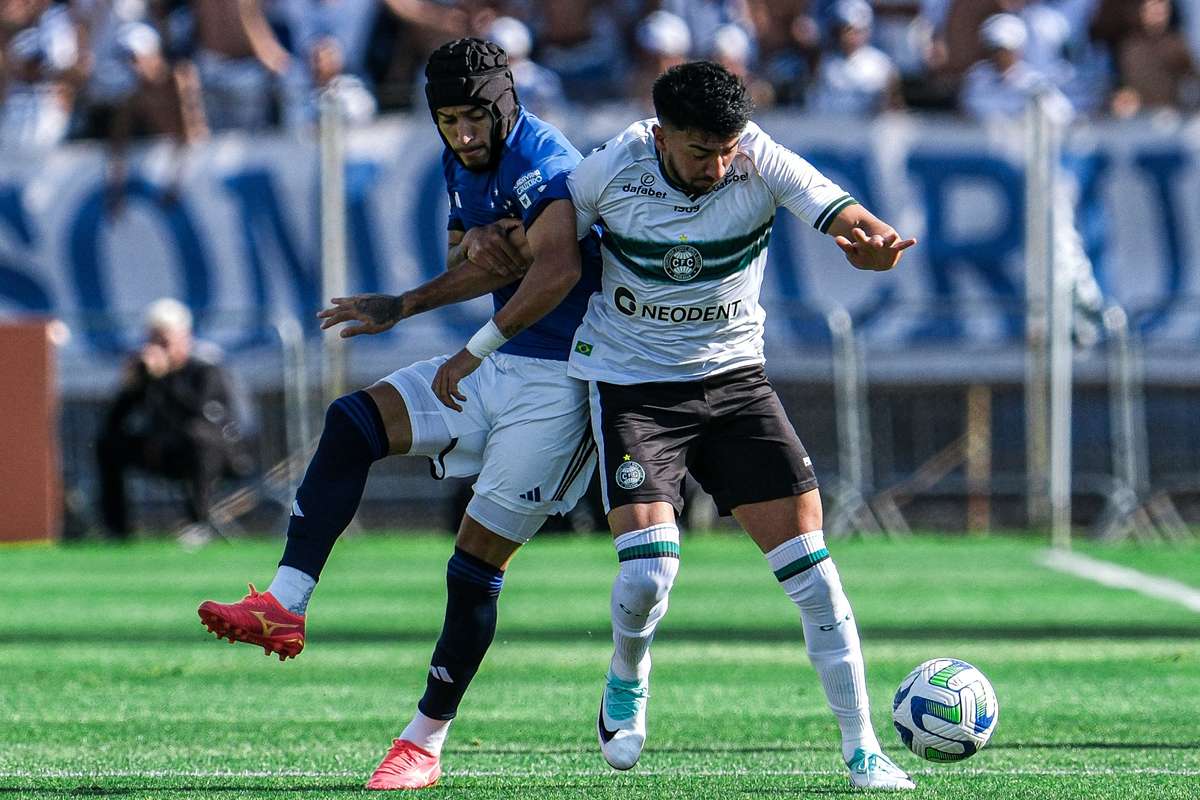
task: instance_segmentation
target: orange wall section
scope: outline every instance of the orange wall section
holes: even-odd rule
[[[50,321],[26,321],[0,323],[0,542],[50,541],[59,539],[61,527],[62,491],[58,447],[58,421],[57,384],[54,347],[50,335]]]

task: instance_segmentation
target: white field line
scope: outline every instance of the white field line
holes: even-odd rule
[[[274,771],[252,770],[201,771],[197,770],[0,770],[0,778],[81,779],[184,779],[353,778],[365,779],[366,772],[341,770],[319,771],[285,770]],[[911,771],[916,775],[987,776],[1113,777],[1118,776],[1200,776],[1200,768],[1171,769],[1165,768],[1055,768],[1034,769],[1018,768],[940,769],[930,768]],[[629,774],[633,777],[733,777],[846,776],[846,770],[787,770],[750,768],[723,770],[700,770],[680,768],[672,770],[645,770]],[[605,776],[619,777],[608,769],[555,771],[483,770],[446,770],[445,777],[522,778],[531,779],[554,778],[585,778]]]
[[[1200,591],[1176,580],[1148,574],[1076,553],[1052,550],[1045,550],[1036,555],[1035,560],[1041,565],[1053,570],[1089,580],[1114,588],[1131,590],[1147,596],[1181,605],[1200,614]]]

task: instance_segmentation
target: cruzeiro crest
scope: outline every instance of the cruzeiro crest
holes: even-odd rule
[[[703,265],[703,260],[699,250],[688,244],[682,243],[669,249],[663,259],[663,268],[668,277],[678,282],[686,282],[692,280],[701,272]],[[686,242],[686,237],[680,237],[682,241]]]

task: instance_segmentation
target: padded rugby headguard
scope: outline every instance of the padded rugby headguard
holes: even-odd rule
[[[425,91],[431,114],[437,123],[436,109],[443,107],[461,105],[474,105],[484,107],[493,117],[493,131],[488,169],[497,163],[503,143],[515,125],[519,111],[519,103],[506,52],[495,43],[476,38],[463,38],[445,44],[431,54],[425,70],[426,82]],[[447,141],[446,146],[454,153]]]

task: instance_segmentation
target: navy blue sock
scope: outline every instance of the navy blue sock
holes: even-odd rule
[[[433,655],[426,690],[418,705],[421,714],[434,719],[445,720],[454,719],[461,700],[478,669],[494,637],[497,618],[497,602],[503,583],[504,571],[460,549],[456,548],[447,566],[447,604],[444,625]]]
[[[364,390],[337,399],[329,406],[318,446],[297,492],[287,533],[287,540],[280,565],[292,567],[318,579],[335,542],[357,512],[371,464],[387,455],[389,448],[385,426],[375,402]]]

